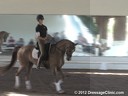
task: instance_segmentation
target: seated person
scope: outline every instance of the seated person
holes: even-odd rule
[[[24,39],[23,38],[19,38],[19,39],[16,44],[18,46],[24,46]]]
[[[7,42],[7,47],[15,47],[15,41],[13,37],[11,35]]]
[[[33,39],[31,39],[28,44],[29,45],[35,45],[35,43]]]

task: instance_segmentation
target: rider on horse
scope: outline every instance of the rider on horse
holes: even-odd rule
[[[39,50],[38,58],[39,57],[37,64],[37,68],[39,68],[41,63],[43,62],[43,64],[46,68],[46,65],[43,61],[45,57],[44,56],[44,49],[45,45],[44,47],[46,36],[47,38],[47,27],[43,24],[44,16],[40,14],[36,16],[38,17],[36,18],[38,23],[35,29],[36,31],[36,41],[37,39],[36,49]]]

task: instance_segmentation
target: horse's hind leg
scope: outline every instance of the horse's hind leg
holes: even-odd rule
[[[15,87],[17,90],[20,86],[20,82],[19,75],[24,68],[24,66],[20,66],[17,71],[15,77]]]
[[[29,62],[28,67],[27,65],[27,70],[25,78],[26,89],[28,90],[32,89],[31,83],[30,80],[30,74],[33,64],[34,63]]]

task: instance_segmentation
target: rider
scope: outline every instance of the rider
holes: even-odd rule
[[[37,68],[40,68],[40,63],[41,65],[42,61],[45,68],[46,67],[46,63],[44,63],[43,59],[44,61],[45,56],[44,58],[44,48],[45,46],[44,45],[47,34],[47,27],[43,24],[44,16],[41,14],[37,15],[37,19],[36,17],[38,23],[35,29],[36,31],[36,41],[37,39],[36,49],[39,50],[38,58],[39,57],[37,64]]]

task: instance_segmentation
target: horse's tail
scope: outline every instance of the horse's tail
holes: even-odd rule
[[[18,50],[22,47],[17,46],[19,47],[15,47],[12,53],[12,55],[11,59],[10,64],[7,65],[3,67],[0,71],[1,74],[4,74],[13,67],[17,60],[17,54]]]

